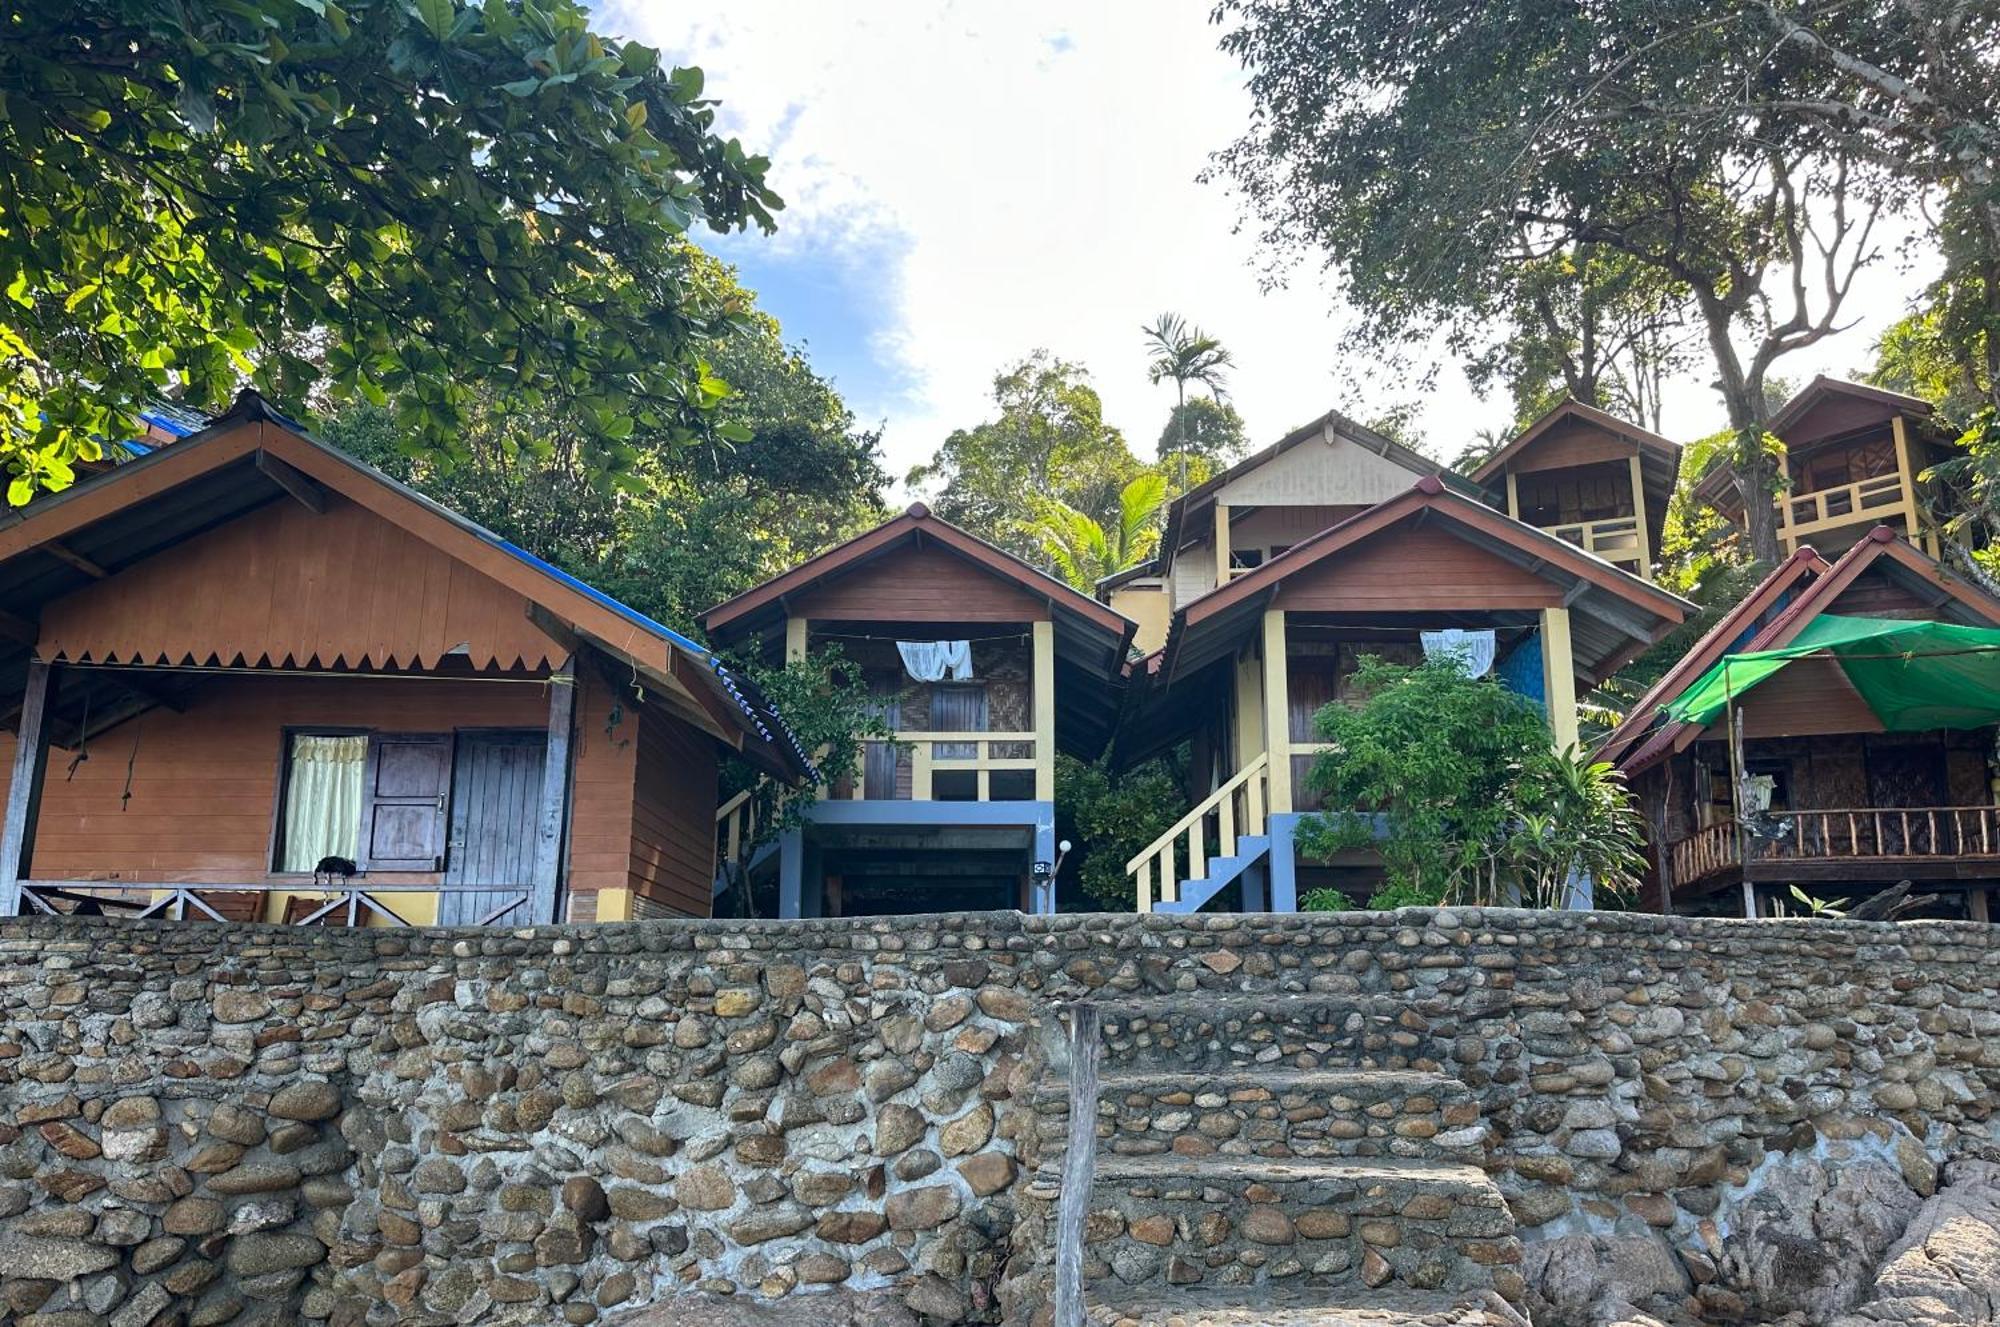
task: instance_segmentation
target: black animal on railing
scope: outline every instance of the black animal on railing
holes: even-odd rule
[[[343,857],[331,855],[321,858],[314,868],[314,885],[324,884],[331,886],[337,877],[343,887],[349,884],[352,878],[357,872],[357,865],[353,860]]]

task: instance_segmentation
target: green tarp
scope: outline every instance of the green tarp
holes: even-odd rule
[[[1726,655],[1665,710],[1669,719],[1704,726],[1724,714],[1730,703],[1802,657],[1828,653],[1888,731],[1977,728],[2000,722],[2000,630],[1933,622],[1820,615],[1783,649]]]

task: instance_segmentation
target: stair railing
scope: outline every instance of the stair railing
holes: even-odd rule
[[[1212,826],[1219,857],[1235,857],[1239,837],[1265,834],[1269,754],[1259,754],[1126,864],[1126,873],[1134,877],[1136,911],[1151,912],[1155,902],[1176,902],[1180,881],[1201,879],[1207,870],[1207,844]],[[1185,872],[1177,870],[1185,848]]]

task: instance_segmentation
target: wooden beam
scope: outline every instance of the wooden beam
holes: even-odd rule
[[[1265,740],[1269,758],[1267,772],[1267,809],[1270,814],[1289,814],[1293,809],[1288,684],[1287,640],[1284,611],[1268,608],[1263,615],[1263,697]]]
[[[323,487],[287,462],[265,450],[258,450],[255,460],[257,469],[277,484],[302,505],[315,514],[324,514],[328,506],[327,492]]]
[[[793,615],[786,618],[785,662],[789,664],[805,662],[807,657],[809,629],[809,619]]]
[[[31,660],[27,667],[24,696],[4,815],[0,820],[0,917],[16,916],[21,910],[20,882],[27,874],[32,850],[34,829],[45,772],[49,737],[47,720],[54,692],[52,667],[39,660]]]
[[[1630,479],[1637,537],[1640,551],[1640,563],[1637,574],[1649,582],[1653,580],[1653,553],[1643,485],[1643,472],[1639,453],[1636,449],[1630,457]]]
[[[1575,689],[1575,669],[1571,641],[1569,609],[1549,608],[1540,611],[1540,639],[1543,663],[1545,709],[1556,746],[1561,751],[1578,744],[1579,736]]]
[[[183,699],[133,670],[106,670],[111,679],[121,688],[143,699],[152,705],[162,707],[177,713],[186,711],[186,704]]]
[[[537,810],[535,852],[531,884],[530,925],[552,924],[558,920],[556,915],[564,842],[568,825],[568,802],[572,760],[578,656],[572,654],[549,680],[549,710],[541,796]]]
[[[1232,552],[1230,533],[1230,508],[1218,501],[1214,506],[1214,553],[1216,565],[1215,584],[1219,586],[1229,584],[1231,570]]]
[[[106,579],[111,573],[105,568],[71,549],[59,540],[50,539],[40,546],[43,551],[96,579]]]
[[[1032,623],[1032,701],[1035,735],[1035,797],[1038,801],[1053,802],[1055,795],[1055,741],[1056,717],[1054,631],[1052,621],[1044,619]]]
[[[583,644],[582,639],[570,624],[563,621],[542,605],[529,600],[525,607],[525,616],[534,627],[569,655],[579,654]]]

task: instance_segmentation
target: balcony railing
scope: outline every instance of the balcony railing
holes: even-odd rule
[[[1643,573],[1647,556],[1639,538],[1638,518],[1629,516],[1562,524],[1543,528],[1548,532],[1614,564],[1626,564]]]
[[[1872,808],[1780,811],[1769,813],[1775,835],[1754,839],[1753,856],[1757,862],[1899,861],[1953,858],[2000,858],[2000,807],[1987,806]],[[1672,844],[1669,851],[1676,884],[1688,885],[1742,866],[1735,821],[1724,819]]]
[[[886,746],[907,747],[911,754],[910,801],[935,801],[935,776],[940,773],[969,772],[975,775],[976,801],[992,801],[991,777],[994,772],[1019,771],[1032,775],[1037,768],[1035,732],[964,731],[960,732],[896,731],[888,741],[873,741],[863,744],[872,749]],[[846,794],[852,800],[862,800],[867,794],[865,777],[858,774],[851,781]],[[1027,754],[1001,754],[999,748],[1026,748]]]
[[[1241,837],[1262,835],[1266,833],[1269,754],[1258,755],[1127,863],[1125,869],[1134,881],[1136,911],[1152,912],[1155,902],[1176,902],[1181,882],[1201,879],[1207,871],[1209,841],[1217,843],[1216,857],[1234,857]]]
[[[530,886],[457,886],[432,883],[391,884],[357,879],[330,886],[309,882],[204,884],[197,882],[144,882],[93,880],[27,880],[21,882],[22,912],[103,914],[135,920],[151,919],[229,922],[261,922],[271,894],[291,895],[290,909],[282,924],[353,926],[367,925],[371,917],[390,927],[416,925],[390,907],[387,895],[438,895],[440,915],[447,895],[472,893],[492,900],[492,906],[472,924],[530,924],[525,915],[509,917],[532,901]]]
[[[1882,515],[1906,504],[1906,490],[1903,475],[1891,472],[1832,488],[1787,495],[1780,499],[1781,537],[1796,537],[1860,522],[1877,520]]]

